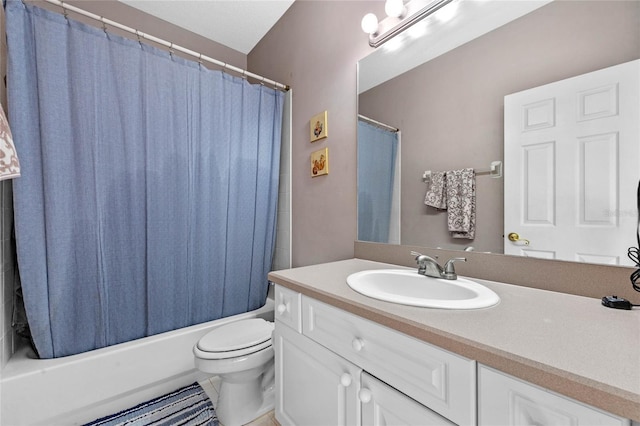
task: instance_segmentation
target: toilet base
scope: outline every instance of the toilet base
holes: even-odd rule
[[[260,375],[260,369],[255,369],[228,377],[221,375],[222,380],[216,408],[216,412],[221,426],[239,426],[244,425],[252,421],[274,409],[274,401],[275,397],[272,365],[264,373]]]
[[[261,406],[252,414],[246,416],[251,418],[247,420],[243,420],[243,425],[251,422],[274,410],[275,406],[275,393],[273,389],[269,390],[271,391],[266,391],[263,395],[263,401]],[[233,426],[233,424],[228,425],[219,420],[221,426]]]

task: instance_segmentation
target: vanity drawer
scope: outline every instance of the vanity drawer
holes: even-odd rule
[[[279,285],[275,285],[275,320],[288,326],[300,333],[302,333],[301,319],[301,294],[283,287]]]
[[[476,424],[476,388],[475,383],[476,365],[475,361],[464,358],[414,338],[302,295],[303,334],[359,366],[374,376],[445,417],[460,425]]]

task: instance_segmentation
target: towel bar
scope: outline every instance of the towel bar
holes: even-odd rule
[[[502,161],[492,161],[489,168],[485,169],[475,169],[475,175],[488,175],[493,178],[501,178],[503,174],[503,165]],[[425,183],[431,182],[431,174],[432,174],[431,170],[426,170],[423,174],[422,178]]]

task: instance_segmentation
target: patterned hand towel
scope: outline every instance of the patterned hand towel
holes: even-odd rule
[[[447,209],[446,187],[445,172],[432,172],[431,177],[431,184],[426,194],[424,203],[429,206],[439,209],[443,210]]]
[[[21,175],[20,166],[12,136],[4,111],[0,104],[0,180],[11,179],[19,177]]]
[[[476,205],[475,182],[475,171],[469,168],[460,170],[450,171],[446,172],[446,199],[448,215],[448,228],[453,238],[475,239]]]

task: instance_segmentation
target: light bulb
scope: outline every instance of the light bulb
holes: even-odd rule
[[[405,12],[405,8],[402,0],[386,0],[385,5],[385,11],[388,16],[398,18],[402,16]]]
[[[361,26],[363,31],[368,34],[373,34],[377,32],[378,28],[378,20],[375,14],[371,13],[367,13],[363,18],[361,22]]]

